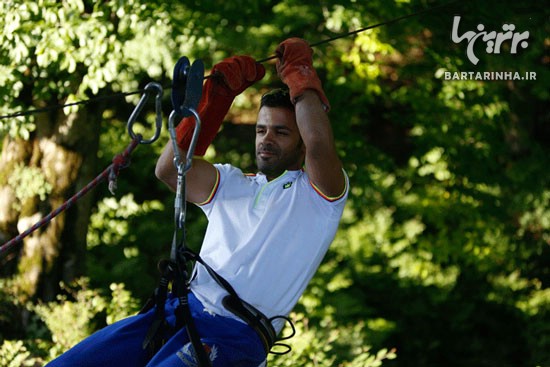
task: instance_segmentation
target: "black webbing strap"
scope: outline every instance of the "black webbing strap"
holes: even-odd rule
[[[276,339],[276,334],[268,318],[260,313],[257,309],[250,306],[240,299],[232,295],[225,296],[222,301],[223,306],[231,312],[243,320],[251,327],[255,330],[263,344],[265,353],[267,354],[275,343]]]
[[[159,269],[161,272],[161,278],[159,282],[159,286],[155,289],[154,293],[146,303],[144,307],[140,311],[140,315],[155,307],[154,318],[152,323],[142,344],[143,349],[149,350],[151,356],[155,354],[165,343],[170,338],[174,331],[166,321],[165,316],[165,303],[167,298],[168,286],[173,277],[173,265],[168,261],[163,261],[159,263]]]
[[[212,278],[223,288],[230,294],[222,300],[223,306],[240,318],[256,331],[262,342],[266,355],[271,349],[277,340],[277,334],[271,323],[271,320],[256,308],[240,298],[230,283],[209,266],[199,255],[191,251],[187,250],[187,255],[204,267]]]
[[[155,307],[154,318],[152,323],[142,344],[143,349],[147,349],[152,357],[172,336],[175,332],[185,326],[190,341],[194,349],[196,357],[199,367],[211,367],[210,360],[203,346],[191,313],[188,301],[187,273],[185,269],[177,266],[173,261],[162,260],[159,264],[159,268],[161,271],[161,280],[153,295],[139,313],[144,313]],[[169,282],[172,282],[172,287],[179,303],[175,311],[176,319],[176,323],[175,327],[171,327],[167,322],[165,316],[165,305],[167,298]]]
[[[174,290],[179,302],[175,312],[176,318],[176,330],[185,327],[190,341],[194,349],[198,364],[199,367],[210,367],[211,363],[206,351],[204,348],[190,310],[188,299],[189,290],[188,275],[186,267],[187,261],[192,259],[187,257],[185,251],[180,250],[178,254],[177,275],[173,281],[174,286]]]

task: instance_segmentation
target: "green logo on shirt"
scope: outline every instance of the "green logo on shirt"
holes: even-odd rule
[[[283,185],[283,189],[287,189],[291,187],[292,186],[292,182],[288,182]]]

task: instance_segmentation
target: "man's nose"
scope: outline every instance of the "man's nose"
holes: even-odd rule
[[[273,131],[268,129],[265,133],[262,140],[264,141],[262,142],[272,142],[274,138],[275,135]]]

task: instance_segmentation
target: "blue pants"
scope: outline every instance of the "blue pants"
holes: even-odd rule
[[[154,317],[154,308],[146,313],[123,319],[96,332],[48,364],[47,367],[189,367],[198,365],[194,357],[194,350],[190,343],[185,329],[179,329],[151,359],[147,350],[142,349],[142,343]],[[258,367],[266,358],[262,343],[255,331],[245,324],[236,320],[208,313],[194,295],[189,293],[189,303],[194,321],[202,341],[208,353],[213,367]],[[165,305],[166,319],[171,326],[175,325],[175,318],[174,311],[178,304],[177,298],[169,298]]]

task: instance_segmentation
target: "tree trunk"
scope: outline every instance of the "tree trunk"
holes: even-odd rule
[[[89,106],[67,116],[61,111],[52,114],[44,113],[36,116],[36,130],[28,141],[6,137],[0,159],[0,236],[3,242],[26,230],[53,210],[59,207],[95,176],[99,138],[99,125],[101,112],[96,110],[92,113],[87,113]],[[93,200],[92,195],[86,195],[80,199],[70,208],[63,212],[27,237],[22,244],[18,244],[0,265],[2,276],[14,275],[20,300],[38,298],[51,301],[57,293],[60,281],[68,282],[83,274],[87,227]]]

